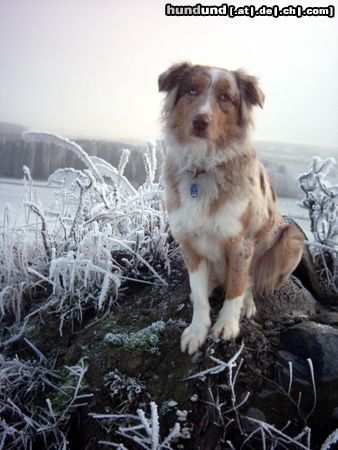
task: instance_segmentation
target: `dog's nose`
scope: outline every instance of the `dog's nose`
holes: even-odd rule
[[[210,119],[208,115],[204,114],[199,114],[195,116],[192,123],[193,124],[193,128],[198,131],[203,131],[207,129],[210,124]]]

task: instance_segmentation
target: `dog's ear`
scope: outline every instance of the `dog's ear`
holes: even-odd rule
[[[179,83],[192,66],[190,62],[183,62],[185,63],[180,63],[172,66],[166,71],[160,75],[158,80],[159,92],[169,92],[179,84]]]
[[[251,122],[252,122],[252,118],[251,111],[252,107],[257,105],[263,108],[264,100],[264,95],[260,88],[258,84],[258,80],[254,77],[247,74],[241,69],[233,72],[236,80],[239,92],[238,107],[238,122],[239,126],[242,126]]]
[[[246,72],[241,69],[234,72],[234,74],[236,79],[240,94],[241,98],[245,101],[247,105],[251,106],[255,106],[257,105],[263,108],[264,102],[265,97],[258,84],[258,80],[253,76],[246,74]]]

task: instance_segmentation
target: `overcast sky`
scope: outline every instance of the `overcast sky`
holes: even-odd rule
[[[173,63],[187,59],[194,63],[214,65],[231,69],[242,67],[259,78],[266,97],[265,108],[256,113],[255,139],[338,146],[338,18],[271,18],[179,17],[165,17],[164,10],[166,0],[0,0],[0,121],[20,123],[31,128],[62,133],[68,136],[153,138],[160,136],[159,114],[162,98],[157,89],[157,76]],[[262,0],[247,0],[251,4],[277,4],[328,5],[334,1]],[[171,4],[195,4],[199,1],[171,0]],[[222,4],[222,0],[201,0],[203,4]],[[239,0],[230,0],[228,4],[241,5],[246,4]]]

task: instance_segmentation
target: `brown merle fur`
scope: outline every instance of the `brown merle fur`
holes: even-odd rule
[[[234,298],[243,293],[249,277],[252,277],[255,291],[267,295],[280,287],[294,269],[301,257],[303,245],[303,237],[294,225],[286,225],[278,210],[274,188],[264,168],[259,162],[256,154],[249,142],[253,106],[263,107],[264,95],[260,89],[256,78],[246,74],[243,70],[229,71],[221,69],[224,76],[217,80],[211,102],[212,120],[208,128],[206,138],[210,147],[215,149],[215,154],[227,154],[230,148],[235,154],[223,163],[215,166],[213,172],[218,188],[218,194],[210,200],[205,220],[212,220],[224,203],[243,198],[250,200],[240,219],[242,228],[237,237],[218,243],[224,250],[224,270],[227,270],[227,299]],[[163,117],[168,131],[175,139],[178,153],[181,147],[192,143],[192,119],[205,100],[205,94],[210,84],[210,66],[195,66],[185,62],[171,67],[159,77],[159,90],[167,94],[163,111]],[[164,177],[166,181],[168,213],[178,210],[182,204],[178,188],[182,175],[179,166],[167,156],[164,165]],[[194,247],[194,236],[176,236],[182,245],[189,270],[194,271],[202,258]],[[227,94],[227,101],[220,102],[220,94]],[[192,88],[197,90],[197,95],[192,96],[188,93]]]

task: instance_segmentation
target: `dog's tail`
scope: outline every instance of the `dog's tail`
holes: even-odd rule
[[[267,250],[253,268],[254,290],[255,292],[264,296],[271,295],[276,289],[280,288],[297,266],[301,258],[304,244],[304,236],[300,229],[294,223],[283,227],[277,240],[272,247]]]

